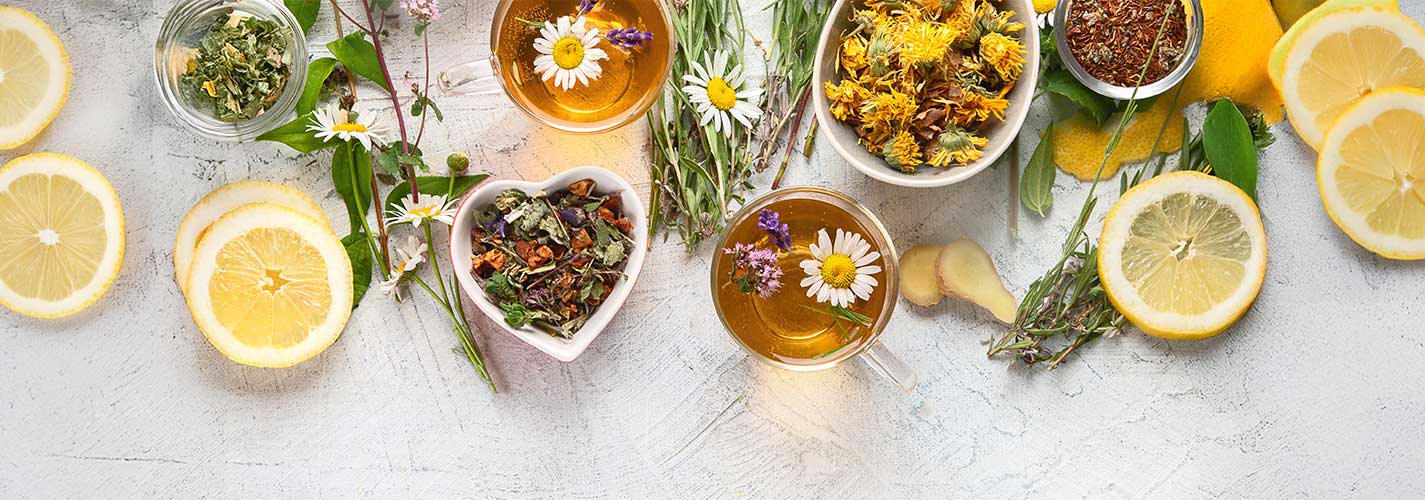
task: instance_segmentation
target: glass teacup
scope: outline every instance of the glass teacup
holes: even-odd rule
[[[489,58],[452,66],[438,76],[438,85],[445,93],[498,95],[500,91],[535,121],[563,131],[578,133],[599,133],[621,127],[641,117],[661,95],[670,73],[675,42],[669,14],[662,0],[604,0],[587,4],[578,0],[501,0],[494,13]],[[599,36],[579,45],[580,33],[597,28]],[[598,65],[596,79],[586,68],[573,63],[580,61]],[[547,60],[537,69],[536,60],[543,55]],[[591,4],[593,8],[583,14],[580,7]],[[620,33],[628,36],[631,28],[638,36],[615,37]],[[561,69],[568,72],[563,76],[555,77]],[[651,34],[651,38],[642,37],[642,31]]]
[[[752,357],[776,367],[796,371],[825,370],[856,357],[906,391],[916,385],[916,373],[878,342],[892,314],[898,293],[897,258],[891,238],[876,217],[848,196],[831,190],[810,186],[777,190],[747,202],[731,220],[710,265],[713,303],[726,330]],[[774,257],[781,273],[779,288],[760,278],[769,273],[752,269]],[[833,307],[836,301],[817,287],[832,286],[851,301],[841,308]],[[787,236],[778,244],[778,231]]]

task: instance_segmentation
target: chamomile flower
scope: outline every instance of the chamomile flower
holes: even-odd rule
[[[814,297],[818,303],[830,302],[834,306],[846,307],[858,300],[868,300],[879,282],[874,276],[882,271],[881,266],[871,264],[881,258],[881,253],[871,250],[871,246],[859,234],[844,231],[838,228],[834,242],[825,229],[818,230],[818,241],[808,247],[814,259],[803,260],[799,265],[807,275],[799,285],[807,289],[807,297]]]
[[[601,76],[602,69],[598,61],[609,58],[607,53],[602,49],[596,47],[601,39],[598,28],[586,27],[586,18],[582,16],[572,19],[568,16],[563,16],[553,23],[545,23],[540,30],[541,37],[534,42],[534,48],[541,54],[534,59],[535,70],[544,81],[554,80],[556,86],[565,90],[573,88],[576,84],[587,85]]]
[[[354,139],[369,151],[375,146],[387,143],[386,136],[390,131],[375,118],[376,114],[375,110],[357,113],[352,113],[340,108],[334,103],[326,107],[315,110],[311,122],[307,127],[308,131],[316,132],[316,136],[326,142],[334,138],[349,142]]]
[[[731,55],[725,52],[720,52],[714,56],[715,61],[706,60],[701,64],[693,60],[691,73],[682,77],[689,84],[682,88],[701,115],[701,127],[713,122],[715,129],[728,137],[733,136],[733,118],[749,129],[754,121],[760,117],[761,111],[756,103],[762,97],[762,90],[749,85],[741,67],[736,65],[728,66]]]
[[[418,197],[408,194],[401,199],[401,204],[392,211],[388,211],[386,222],[391,225],[407,223],[417,227],[428,221],[436,221],[448,225],[453,224],[455,200],[447,201],[445,195],[435,195],[421,192]]]
[[[395,259],[391,262],[392,268],[392,274],[390,279],[382,281],[378,287],[384,294],[395,294],[399,300],[398,286],[407,273],[413,272],[420,264],[424,262],[427,245],[413,236],[407,236],[404,247],[399,246],[395,248]]]

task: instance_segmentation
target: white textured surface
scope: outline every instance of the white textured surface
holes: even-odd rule
[[[158,104],[149,70],[153,41],[170,1],[20,0],[58,31],[76,68],[70,102],[47,132],[21,149],[0,152],[0,161],[37,150],[72,153],[106,172],[122,197],[129,227],[126,263],[113,291],[87,313],[60,321],[37,321],[0,310],[0,498],[498,498],[795,497],[1391,498],[1424,496],[1425,381],[1425,264],[1384,261],[1355,246],[1326,218],[1315,191],[1313,155],[1283,125],[1264,162],[1261,193],[1271,248],[1269,276],[1258,303],[1239,325],[1220,337],[1202,342],[1165,342],[1134,333],[1100,342],[1056,371],[1029,370],[984,356],[983,340],[1001,330],[986,315],[956,302],[926,310],[903,304],[884,341],[920,373],[920,387],[906,395],[855,364],[809,375],[777,371],[748,358],[719,328],[706,291],[707,246],[690,256],[672,242],[658,245],[623,313],[577,362],[563,365],[478,321],[502,392],[493,396],[475,377],[436,310],[423,300],[399,306],[373,295],[358,309],[343,337],[326,354],[296,368],[278,371],[243,367],[223,359],[196,331],[169,276],[172,235],[185,208],[213,187],[239,179],[274,180],[304,189],[339,221],[340,203],[328,181],[326,156],[299,156],[276,144],[218,144],[178,128]],[[1006,172],[993,169],[959,186],[921,191],[876,184],[821,147],[810,164],[795,163],[788,183],[832,186],[855,195],[882,216],[900,246],[969,236],[986,244],[1014,292],[1020,294],[1055,252],[1088,186],[1062,177],[1048,220],[1024,219],[1018,241],[1007,237]],[[471,98],[443,99],[447,121],[429,130],[425,151],[468,150],[476,166],[506,177],[538,179],[568,166],[595,162],[623,171],[646,189],[646,132],[637,125],[598,138],[558,135],[531,123],[508,104]],[[485,54],[492,0],[446,1],[446,18],[433,28],[432,61],[438,66]],[[393,43],[395,72],[418,69],[417,46],[404,36]],[[754,28],[768,32],[760,0],[748,0]],[[1407,0],[1401,6],[1417,20],[1425,18],[1423,1]],[[1044,112],[1037,108],[1027,131],[1043,128]],[[329,16],[313,39],[331,38]]]

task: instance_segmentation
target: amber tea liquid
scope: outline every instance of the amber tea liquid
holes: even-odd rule
[[[870,317],[872,325],[878,325],[886,300],[891,300],[885,269],[892,268],[886,249],[878,247],[877,231],[864,225],[842,207],[817,199],[794,198],[775,201],[764,208],[781,213],[781,222],[789,225],[793,246],[791,252],[780,257],[782,289],[769,298],[740,292],[730,279],[734,267],[732,257],[719,249],[715,257],[715,298],[727,327],[749,349],[770,359],[792,365],[820,365],[843,357],[873,338],[875,327],[860,327],[844,321],[840,323],[852,332],[849,336],[839,329],[834,318],[807,309],[827,310],[829,304],[816,302],[814,297],[808,297],[800,282],[806,275],[799,265],[802,260],[812,258],[807,246],[817,240],[817,231],[824,228],[834,240],[836,228],[859,233],[883,256],[879,264],[884,270],[875,276],[879,282],[868,300],[857,300],[848,309]],[[731,230],[726,244],[759,242],[765,234],[757,225],[758,219],[755,214]]]
[[[612,29],[631,26],[653,33],[653,39],[639,48],[623,49],[603,38],[597,46],[608,54],[609,58],[599,61],[602,71],[600,78],[566,90],[556,86],[553,79],[546,81],[534,70],[534,61],[539,55],[533,44],[540,36],[538,29],[527,26],[521,20],[552,22],[563,16],[573,16],[577,11],[579,0],[520,0],[512,3],[501,24],[494,54],[499,74],[514,100],[539,118],[555,123],[589,124],[629,119],[629,114],[640,114],[663,88],[669,69],[669,58],[672,48],[672,36],[657,0],[605,0],[598,2],[598,7],[585,16],[587,26],[597,27],[602,35]]]

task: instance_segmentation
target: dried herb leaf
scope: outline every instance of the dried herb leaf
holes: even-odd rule
[[[1028,210],[1035,212],[1041,217],[1045,216],[1047,209],[1052,205],[1053,197],[1052,190],[1054,186],[1057,174],[1057,168],[1053,161],[1053,124],[1051,123],[1046,129],[1023,172],[1020,184],[1020,203]]]
[[[1044,90],[1059,95],[1073,102],[1099,125],[1105,124],[1116,108],[1114,101],[1090,90],[1077,80],[1065,69],[1048,70],[1043,76],[1044,80]]]

